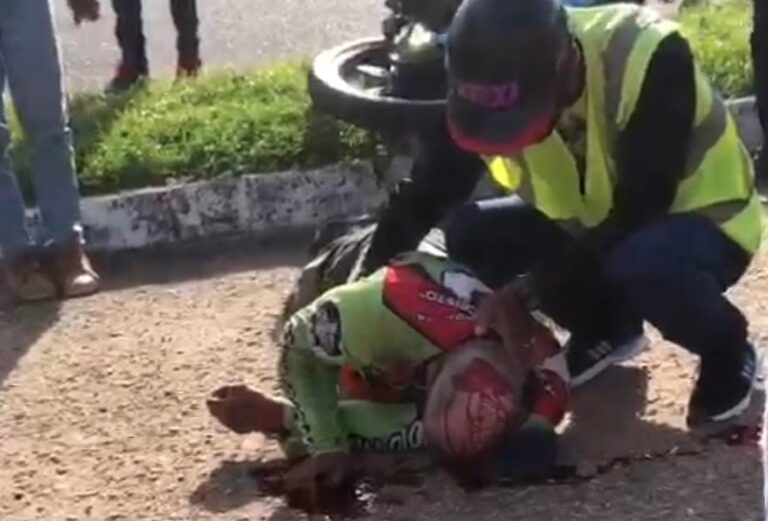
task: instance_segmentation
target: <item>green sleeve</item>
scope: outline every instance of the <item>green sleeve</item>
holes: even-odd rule
[[[334,306],[331,302],[315,308],[306,308],[298,313],[285,325],[283,337],[279,374],[280,384],[286,397],[291,401],[295,409],[295,421],[307,450],[311,454],[315,454],[337,450],[347,450],[347,432],[340,419],[338,390],[339,370],[344,358],[341,348],[334,352],[328,342],[335,338],[340,342],[339,335],[328,334],[328,323],[323,321],[328,315],[323,313],[327,310],[326,305]],[[323,328],[321,334],[317,332],[318,328]]]

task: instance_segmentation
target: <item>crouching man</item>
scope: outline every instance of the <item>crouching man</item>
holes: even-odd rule
[[[278,439],[288,457],[297,462],[286,477],[287,488],[311,490],[319,486],[336,486],[348,481],[354,471],[354,455],[360,451],[393,452],[427,449],[453,469],[469,469],[495,481],[524,472],[530,474],[542,473],[554,466],[556,451],[555,427],[564,416],[569,395],[565,365],[557,341],[543,325],[523,309],[511,320],[517,341],[511,346],[492,336],[476,336],[475,310],[490,290],[463,267],[444,258],[420,251],[400,256],[368,277],[332,288],[290,316],[283,328],[279,376],[284,398],[272,397],[244,386],[229,386],[216,390],[208,401],[209,410],[221,423],[237,433],[260,432]]]

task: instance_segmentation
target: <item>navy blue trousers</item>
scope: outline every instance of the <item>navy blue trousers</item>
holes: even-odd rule
[[[712,222],[693,214],[672,214],[664,217],[632,233],[616,244],[595,264],[596,270],[577,273],[573,280],[565,280],[561,290],[542,296],[542,311],[572,333],[607,340],[615,332],[635,328],[639,332],[644,320],[657,328],[665,338],[699,355],[741,347],[747,342],[748,324],[742,313],[725,297],[724,292],[742,276],[751,259],[741,248],[729,239]],[[530,271],[546,260],[558,259],[558,255],[573,239],[544,215],[517,197],[507,197],[470,204],[458,210],[445,231],[449,255],[475,271],[489,286],[499,287],[516,276]]]

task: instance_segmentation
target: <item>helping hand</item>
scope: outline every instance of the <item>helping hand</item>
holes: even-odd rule
[[[507,285],[486,297],[480,302],[475,317],[476,321],[475,332],[476,336],[484,336],[494,332],[499,336],[507,352],[518,360],[522,366],[527,368],[531,367],[534,361],[534,353],[524,347],[529,345],[534,331],[534,319],[524,307],[513,286]]]

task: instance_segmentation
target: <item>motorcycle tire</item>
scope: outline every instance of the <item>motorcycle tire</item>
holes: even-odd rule
[[[308,87],[311,100],[316,110],[328,114],[353,125],[386,135],[401,135],[430,129],[441,122],[445,112],[445,99],[436,99],[424,100],[389,96],[380,89],[365,90],[352,84],[347,79],[354,70],[361,65],[385,66],[388,59],[384,38],[366,38],[345,43],[324,51],[317,55],[313,61],[308,80]]]

